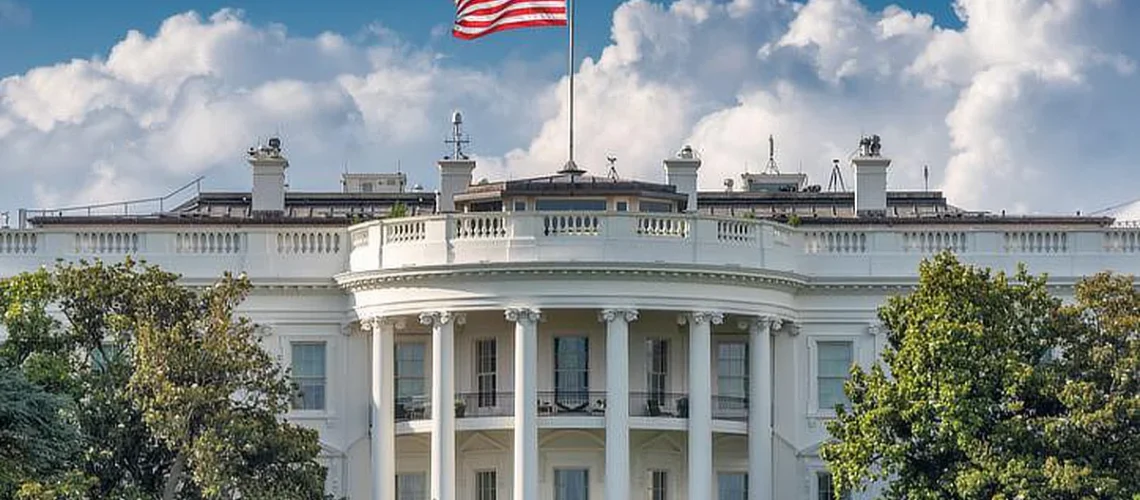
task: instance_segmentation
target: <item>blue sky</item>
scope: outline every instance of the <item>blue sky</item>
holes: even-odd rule
[[[691,144],[705,160],[700,184],[707,190],[766,162],[768,134],[772,134],[783,170],[800,170],[825,185],[834,159],[848,155],[862,133],[880,133],[893,163],[891,189],[921,189],[923,165],[929,165],[931,186],[965,209],[1031,213],[1086,212],[1138,197],[1140,142],[1133,141],[1140,90],[1140,1],[1130,0],[773,0],[579,0],[577,21],[579,56],[593,59],[575,66],[575,149],[580,167],[604,172],[606,156],[615,155],[622,176],[660,181],[662,159]],[[242,152],[270,134],[282,134],[290,161],[289,184],[295,190],[335,190],[345,164],[355,171],[388,171],[400,164],[412,183],[433,187],[452,110],[463,110],[479,164],[475,175],[493,179],[547,174],[565,163],[568,111],[564,29],[509,31],[468,43],[449,36],[454,6],[449,0],[248,0],[243,2],[159,0],[0,0],[0,193],[0,211],[152,197],[204,175],[206,189],[247,190],[251,179]]]
[[[0,22],[0,75],[21,73],[30,68],[75,58],[102,56],[131,29],[153,34],[164,19],[177,13],[195,11],[205,16],[223,8],[241,9],[252,24],[280,23],[297,36],[311,36],[327,31],[362,37],[371,37],[370,26],[377,24],[394,31],[411,43],[429,45],[456,58],[490,63],[507,58],[525,59],[548,56],[550,52],[563,50],[566,37],[556,30],[541,30],[488,37],[473,44],[438,36],[440,27],[449,25],[455,5],[448,0],[244,0],[240,1],[132,0],[79,1],[75,0],[0,0],[0,4],[15,5],[28,16]],[[610,37],[610,18],[621,0],[579,0],[576,9],[578,16],[578,49],[582,54],[596,57]],[[892,4],[933,15],[940,26],[957,27],[962,24],[954,13],[951,0],[863,0],[869,9],[878,10]]]

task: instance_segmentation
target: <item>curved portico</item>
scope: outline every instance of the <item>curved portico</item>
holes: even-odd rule
[[[388,459],[399,436],[430,435],[431,491],[447,499],[467,497],[455,494],[456,435],[502,432],[511,434],[511,491],[523,493],[512,498],[544,498],[550,495],[539,487],[545,461],[539,446],[540,434],[572,430],[601,432],[605,445],[598,474],[604,474],[604,498],[627,498],[646,472],[632,468],[630,435],[675,434],[684,449],[684,484],[689,498],[715,498],[713,442],[716,435],[746,436],[753,498],[770,498],[772,438],[770,412],[749,410],[771,408],[771,380],[766,370],[748,370],[757,364],[732,356],[771,356],[768,334],[792,319],[790,306],[799,283],[792,275],[713,268],[623,265],[611,269],[591,263],[571,263],[548,269],[537,265],[472,267],[440,273],[430,268],[352,272],[337,279],[352,295],[357,316],[372,327],[374,375],[400,377],[396,367],[376,367],[397,359],[396,342],[428,346],[420,363],[431,368],[423,398],[408,398],[394,382],[373,380],[377,420],[372,438],[380,460],[372,460],[375,480],[395,484],[395,460]],[[394,485],[376,484],[376,491],[394,491]]]

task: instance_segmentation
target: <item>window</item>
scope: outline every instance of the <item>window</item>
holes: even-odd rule
[[[476,341],[476,358],[475,362],[476,370],[476,380],[478,391],[478,407],[483,408],[497,406],[497,345],[495,338]]]
[[[588,480],[588,469],[555,469],[555,494],[554,496],[555,500],[589,500],[588,491],[589,487]]]
[[[665,400],[668,389],[668,341],[663,339],[647,339],[648,367],[648,377],[647,384],[649,395],[649,400],[661,405]]]
[[[829,341],[817,343],[817,367],[818,409],[823,410],[832,410],[838,405],[844,405],[848,403],[843,387],[853,361],[853,344],[849,341]]]
[[[543,211],[604,211],[606,208],[606,200],[602,199],[538,199],[536,202],[536,210]]]
[[[322,342],[295,342],[291,344],[292,370],[292,376],[301,393],[294,400],[293,408],[299,410],[325,410],[326,360],[326,344]]]
[[[426,474],[422,473],[411,473],[409,474],[397,474],[396,479],[396,500],[427,500]]]
[[[717,398],[720,409],[744,409],[748,391],[748,356],[747,343],[742,341],[726,341],[717,343]]]
[[[731,472],[733,473],[719,473],[717,476],[717,487],[718,493],[717,500],[746,500],[748,493],[748,478],[746,473]]]
[[[426,395],[425,380],[425,343],[407,343],[397,343],[396,348],[395,385],[397,400],[403,402]]]
[[[838,497],[835,496],[835,491],[833,486],[831,474],[826,472],[817,472],[817,500],[846,500],[850,500],[851,496],[849,492],[844,492]]]
[[[616,202],[616,211],[620,212],[624,212],[628,211],[628,202],[624,201],[620,201]]]
[[[527,209],[527,203],[524,201],[515,201],[513,205],[514,207],[514,211],[519,212],[526,211]]]
[[[674,205],[672,203],[664,202],[642,201],[639,202],[640,212],[673,212]]]
[[[561,407],[574,408],[589,404],[588,339],[584,337],[556,337],[554,342],[555,354],[555,403]]]
[[[475,485],[476,487],[476,500],[497,500],[497,472],[493,470],[476,471]]]
[[[363,182],[361,185],[361,191],[364,193],[372,193],[374,189],[373,187],[373,183],[369,182]]]
[[[651,474],[650,500],[668,500],[667,489],[667,475],[666,471],[660,470],[654,470]]]

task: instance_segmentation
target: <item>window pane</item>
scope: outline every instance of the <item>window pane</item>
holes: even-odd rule
[[[718,485],[718,500],[746,500],[747,496],[747,474],[743,473],[719,473],[717,477]]]
[[[398,500],[426,500],[427,496],[426,474],[420,473],[414,473],[412,474],[398,474],[396,477],[396,496]]]
[[[396,396],[398,400],[405,400],[416,397],[421,397],[425,395],[425,380],[426,376],[425,369],[425,358],[426,344],[419,342],[405,342],[396,344],[395,348],[396,352],[395,381]]]
[[[666,471],[656,470],[652,472],[651,496],[651,500],[667,500],[667,475]]]
[[[476,500],[496,500],[497,494],[497,472],[492,470],[490,471],[476,471]]]
[[[578,210],[587,211],[604,211],[606,208],[606,200],[602,199],[551,199],[547,198],[536,200],[536,210],[543,211],[574,211]]]
[[[817,347],[817,382],[818,392],[817,396],[819,410],[831,410],[837,405],[844,405],[848,403],[843,387],[853,363],[853,344],[849,341],[842,342],[818,342]]]
[[[588,469],[555,469],[555,500],[588,500]]]
[[[291,344],[291,364],[292,376],[300,392],[299,396],[293,402],[294,409],[307,410],[321,410],[325,409],[326,361],[326,344],[322,342],[296,342]]]
[[[577,406],[588,402],[589,379],[588,364],[588,339],[584,337],[556,337],[555,342],[555,384],[556,398],[560,404]]]

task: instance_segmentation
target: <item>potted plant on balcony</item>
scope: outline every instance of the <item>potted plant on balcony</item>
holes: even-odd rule
[[[463,418],[465,414],[466,406],[465,400],[457,398],[455,402],[455,416],[458,418]]]

